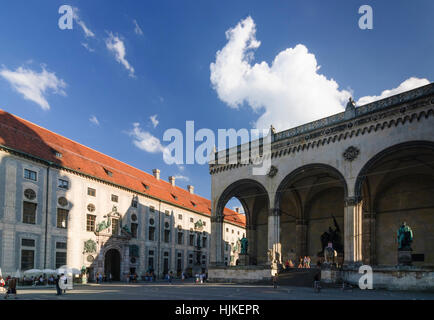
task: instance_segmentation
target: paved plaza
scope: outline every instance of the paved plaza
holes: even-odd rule
[[[18,290],[18,299],[23,300],[182,300],[307,300],[402,300],[434,300],[434,292],[405,292],[378,290],[363,290],[357,289],[343,291],[339,288],[325,288],[319,293],[315,293],[312,288],[282,286],[275,289],[271,286],[261,285],[215,284],[208,283],[204,284],[196,284],[189,282],[174,281],[171,285],[166,282],[128,284],[116,282],[99,284],[75,285],[74,289],[61,296],[56,296],[54,288],[22,288]]]

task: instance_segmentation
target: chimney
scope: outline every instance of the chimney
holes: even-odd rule
[[[158,169],[153,169],[153,173],[154,177],[158,180],[160,179],[160,170]]]
[[[173,176],[169,176],[169,181],[172,186],[175,186],[175,177]]]
[[[194,194],[194,186],[190,185],[187,185],[187,188],[190,194]]]
[[[238,207],[236,207],[235,210],[239,215],[240,212],[240,208]]]

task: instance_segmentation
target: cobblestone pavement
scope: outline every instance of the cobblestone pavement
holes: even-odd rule
[[[55,288],[18,288],[18,299],[45,300],[180,300],[250,300],[303,300],[307,299],[318,300],[394,300],[398,299],[411,300],[434,300],[434,292],[407,292],[376,290],[364,290],[356,289],[343,291],[339,288],[325,288],[319,293],[315,293],[312,288],[300,287],[286,287],[282,286],[275,289],[271,286],[261,285],[215,284],[208,283],[204,284],[196,284],[189,282],[174,281],[173,285],[163,282],[128,284],[118,282],[99,284],[75,285],[73,290],[69,290],[65,295],[57,296]]]

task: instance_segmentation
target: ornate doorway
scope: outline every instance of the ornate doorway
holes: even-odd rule
[[[116,281],[120,281],[120,267],[121,257],[119,251],[116,249],[111,249],[106,252],[105,256],[104,267],[104,272],[108,280],[111,273],[112,276],[112,280]]]

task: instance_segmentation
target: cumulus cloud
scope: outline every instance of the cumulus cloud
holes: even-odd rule
[[[191,180],[186,176],[178,174],[179,175],[176,175],[174,176],[176,180],[183,180],[188,182],[189,181]]]
[[[134,69],[130,64],[125,58],[126,54],[126,51],[124,43],[119,37],[114,35],[110,32],[108,37],[105,42],[106,42],[106,46],[108,50],[114,53],[116,61],[120,63],[129,71],[129,75],[134,78]]]
[[[246,103],[256,112],[261,113],[254,126],[260,129],[269,128],[271,124],[278,130],[286,129],[342,111],[350,95],[348,91],[339,89],[337,82],[319,73],[319,68],[314,54],[310,53],[305,45],[299,44],[292,48],[288,48],[277,54],[271,65],[264,61],[253,64],[254,50],[258,49],[261,43],[255,37],[256,27],[252,17],[248,17],[226,32],[227,43],[224,48],[217,52],[215,62],[210,65],[211,76],[210,80],[220,99],[234,109]]]
[[[134,28],[135,33],[139,35],[143,35],[143,31],[142,30],[135,19],[134,18],[133,22],[135,26],[135,30]]]
[[[96,116],[92,115],[89,119],[90,122],[98,126],[99,126],[99,123],[100,125],[98,118],[97,120]]]
[[[366,104],[392,96],[419,87],[429,84],[431,82],[427,79],[423,79],[412,77],[403,82],[397,87],[389,90],[385,90],[378,96],[365,96],[360,98],[357,102],[357,106],[365,105]]]
[[[158,126],[159,122],[157,119],[157,114],[156,114],[152,116],[150,116],[150,119],[154,128],[156,128]]]
[[[83,20],[82,21],[79,15],[79,9],[76,7],[73,8],[73,13],[74,19],[79,26],[80,26],[83,31],[86,38],[91,37],[95,37],[95,34],[88,28]]]
[[[65,91],[62,89],[66,88],[66,84],[63,79],[58,78],[54,72],[49,72],[43,66],[41,73],[36,71],[22,67],[19,67],[14,71],[8,69],[3,67],[0,71],[0,75],[9,82],[16,91],[22,94],[25,99],[30,100],[38,104],[43,110],[49,110],[50,106],[46,98],[47,91],[50,91],[55,94],[66,95]]]

